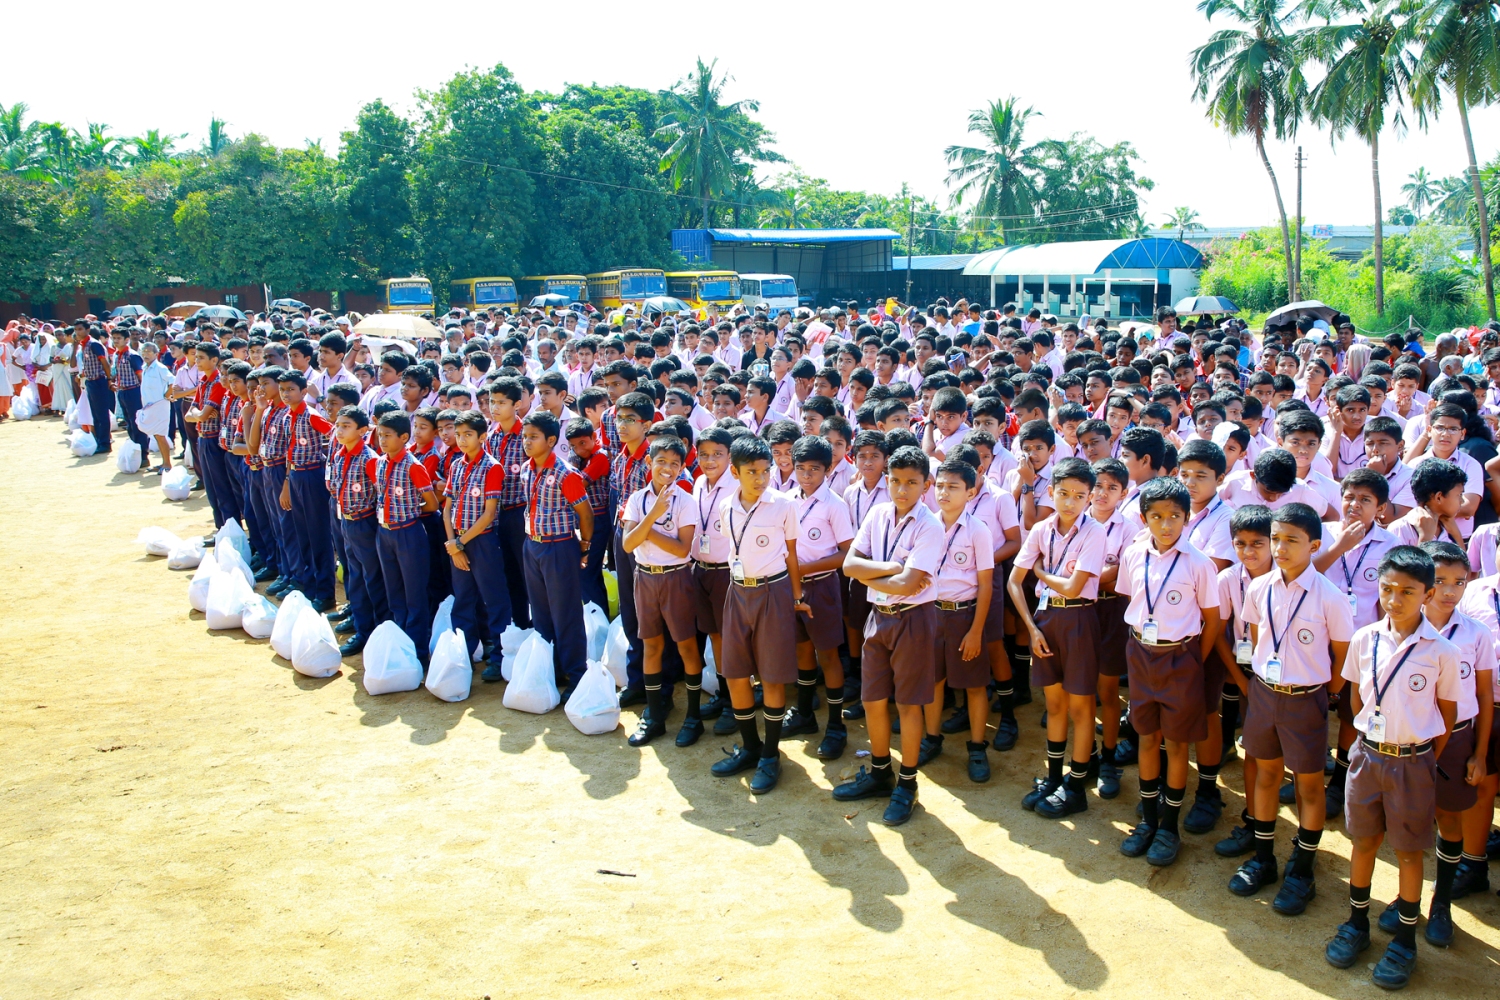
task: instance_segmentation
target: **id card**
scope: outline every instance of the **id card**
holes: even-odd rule
[[[729,563],[732,581],[738,583],[743,583],[745,579],[745,574],[742,560],[737,556],[732,556]]]
[[[1253,651],[1252,643],[1248,640],[1241,640],[1236,643],[1235,652],[1236,662],[1243,665],[1252,663]]]
[[[1367,729],[1365,734],[1368,739],[1377,743],[1386,741],[1386,721],[1377,708],[1369,717],[1367,721]]]
[[[711,545],[711,540],[707,532],[703,532],[698,539],[698,555],[706,558],[710,555]]]
[[[1269,684],[1278,684],[1282,683],[1282,663],[1278,656],[1271,656],[1266,662],[1264,667],[1263,676],[1264,680]]]
[[[1158,625],[1154,620],[1148,619],[1142,626],[1140,630],[1141,634],[1141,641],[1148,645],[1153,645],[1157,643],[1159,634]]]
[[[1049,605],[1049,598],[1046,594],[1039,597],[1037,608],[1037,612],[1041,612],[1047,610]]]
[[[387,524],[385,511],[383,506],[377,507],[377,520],[379,525],[384,526]]]
[[[1359,612],[1359,601],[1358,596],[1352,593],[1347,594],[1349,606],[1351,610],[1351,613],[1357,617]]]
[[[871,604],[883,606],[889,605],[895,601],[896,596],[870,588],[868,591],[868,599]]]

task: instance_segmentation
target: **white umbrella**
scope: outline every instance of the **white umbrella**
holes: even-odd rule
[[[376,313],[368,316],[354,326],[352,332],[362,337],[374,337],[391,338],[411,341],[419,339],[441,340],[443,336],[442,332],[430,322],[421,317],[407,314],[386,314]]]

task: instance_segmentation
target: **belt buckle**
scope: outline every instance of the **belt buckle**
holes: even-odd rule
[[[1401,745],[1396,743],[1380,742],[1377,747],[1377,751],[1382,754],[1393,757],[1401,757]]]

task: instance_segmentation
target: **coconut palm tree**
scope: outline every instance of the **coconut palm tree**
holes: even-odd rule
[[[1456,225],[1464,225],[1473,203],[1473,189],[1467,176],[1449,176],[1436,181],[1436,192],[1432,205],[1431,217],[1439,222]]]
[[[758,111],[758,103],[751,100],[723,104],[724,89],[731,78],[726,74],[715,79],[716,60],[706,66],[699,57],[694,71],[664,96],[667,108],[654,135],[672,140],[660,163],[661,172],[670,172],[674,190],[688,190],[701,205],[703,228],[711,226],[710,202],[732,187],[741,155],[752,150],[756,143],[743,127],[743,112]]]
[[[1375,302],[1377,314],[1384,315],[1383,230],[1384,217],[1379,172],[1379,136],[1388,124],[1400,135],[1405,132],[1404,100],[1412,82],[1414,27],[1409,0],[1310,0],[1300,8],[1310,18],[1322,18],[1326,24],[1307,27],[1300,34],[1310,56],[1326,65],[1326,75],[1309,96],[1312,119],[1328,125],[1334,141],[1352,130],[1370,147],[1374,203],[1374,240]],[[1335,25],[1332,19],[1352,14],[1359,20]]]
[[[1213,33],[1205,44],[1192,51],[1189,68],[1195,80],[1194,99],[1206,102],[1210,120],[1232,136],[1251,136],[1271,183],[1280,219],[1288,293],[1294,290],[1291,244],[1288,219],[1276,176],[1264,148],[1267,134],[1283,140],[1294,135],[1305,110],[1308,89],[1302,72],[1301,46],[1289,29],[1298,15],[1285,0],[1201,0],[1197,8],[1210,20],[1221,13],[1244,27],[1222,29]]]
[[[45,177],[41,139],[41,127],[38,122],[26,122],[25,117],[29,107],[23,102],[16,102],[8,108],[0,104],[0,169],[39,180]]]
[[[763,207],[760,216],[760,224],[768,228],[796,229],[804,222],[809,205],[801,189],[793,185],[786,185],[773,188],[764,192],[762,198]]]
[[[127,155],[132,166],[171,159],[175,152],[175,144],[177,140],[184,138],[185,134],[163,134],[157,129],[151,129],[141,136],[127,140],[133,151]]]
[[[982,138],[982,146],[948,146],[943,153],[949,166],[947,183],[952,189],[951,204],[955,206],[965,199],[972,199],[972,212],[999,225],[1003,242],[1006,221],[1022,222],[1032,214],[1038,192],[1036,177],[1041,168],[1040,145],[1025,145],[1025,128],[1031,117],[1041,117],[1032,107],[1019,107],[1014,96],[990,102],[986,109],[971,112],[967,131]]]
[[[1187,206],[1179,206],[1167,215],[1167,228],[1179,228],[1179,241],[1184,239],[1187,230],[1200,230],[1204,228],[1199,221],[1199,213]]]
[[[201,152],[210,158],[216,158],[233,143],[227,132],[227,123],[223,120],[213,117],[210,122],[207,137],[201,148]]]
[[[1445,91],[1452,94],[1459,115],[1468,158],[1467,174],[1478,219],[1477,233],[1480,262],[1483,270],[1487,309],[1491,320],[1497,317],[1488,215],[1469,119],[1469,108],[1493,103],[1500,94],[1500,16],[1494,3],[1469,0],[1426,0],[1418,17],[1422,49],[1414,72],[1413,101],[1424,125],[1426,114],[1436,114]]]
[[[1401,189],[1407,203],[1418,220],[1422,217],[1427,209],[1434,205],[1439,195],[1440,190],[1437,181],[1429,176],[1424,166],[1419,168],[1410,174],[1407,182]]]

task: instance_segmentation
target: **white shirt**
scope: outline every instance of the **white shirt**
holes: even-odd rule
[[[653,529],[671,537],[678,536],[681,528],[694,526],[696,522],[691,497],[674,483],[667,487],[669,500],[666,512],[654,521]],[[626,505],[623,518],[627,531],[645,519],[657,499],[657,494],[649,484],[631,495]],[[633,553],[636,562],[652,566],[674,566],[687,564],[689,556],[677,556],[660,547],[648,537]]]
[[[374,407],[377,403],[388,400],[400,401],[401,384],[399,381],[389,386],[381,385],[377,383],[367,390],[361,399],[359,405],[362,410],[368,414],[372,413]]]
[[[1437,705],[1438,699],[1456,702],[1460,699],[1459,658],[1457,646],[1442,637],[1424,615],[1415,633],[1400,641],[1386,618],[1358,630],[1351,641],[1341,676],[1359,686],[1362,708],[1354,720],[1355,729],[1368,736],[1371,718],[1378,713],[1384,720],[1383,742],[1415,745],[1443,734],[1447,727]],[[1377,678],[1382,693],[1377,702]]]
[[[905,604],[920,604],[935,601],[937,593],[936,573],[941,562],[945,534],[941,520],[921,503],[917,503],[898,524],[894,502],[878,504],[857,532],[852,548],[856,553],[876,561],[901,563],[906,569],[915,569],[927,573],[927,583],[920,591],[908,596],[886,595],[870,587],[869,596],[872,603]]]
[[[1398,538],[1376,522],[1372,524],[1356,547],[1339,558],[1324,573],[1350,604],[1354,624],[1356,628],[1372,623],[1381,616],[1378,600],[1378,565],[1388,551],[1399,544]],[[1333,538],[1325,537],[1325,545],[1333,545],[1344,530],[1341,525],[1324,529],[1335,533]]]
[[[811,497],[803,497],[800,487],[794,488],[789,495],[797,502],[799,523],[798,552],[799,563],[807,564],[835,555],[840,544],[852,541],[855,533],[850,520],[849,510],[843,499],[833,492],[825,481]]]
[[[1456,448],[1447,461],[1457,465],[1466,473],[1467,481],[1463,491],[1465,496],[1472,494],[1482,498],[1484,494],[1485,472],[1477,461],[1460,448]],[[1473,518],[1458,518],[1457,523],[1462,534],[1467,537],[1473,532]],[[1416,466],[1428,458],[1437,458],[1434,452],[1430,449],[1412,464]]]
[[[1481,628],[1490,636],[1495,646],[1496,659],[1500,662],[1500,595],[1496,592],[1500,584],[1500,577],[1491,573],[1469,583],[1459,604],[1457,610],[1480,624]],[[1500,704],[1500,668],[1494,673],[1494,689],[1492,697],[1494,703]]]
[[[1195,548],[1214,559],[1221,559],[1234,562],[1236,558],[1230,526],[1234,509],[1226,501],[1216,497],[1204,510],[1190,518],[1187,530],[1188,541]]]
[[[1139,631],[1148,620],[1157,622],[1159,642],[1174,642],[1202,634],[1203,609],[1219,607],[1217,568],[1209,557],[1182,537],[1168,552],[1158,552],[1153,539],[1148,537],[1127,546],[1122,555],[1115,590],[1130,597],[1124,620]]]
[[[787,539],[795,543],[799,533],[797,518],[797,503],[783,494],[767,489],[749,511],[742,506],[739,489],[731,489],[728,496],[720,502],[720,528],[729,545],[731,562],[737,555],[745,577],[754,578],[773,576],[787,569]]]

